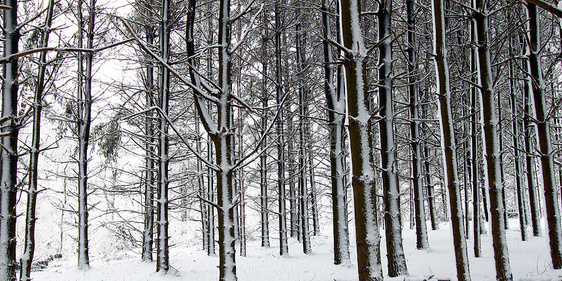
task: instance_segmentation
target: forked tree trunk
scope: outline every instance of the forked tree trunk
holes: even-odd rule
[[[448,190],[451,215],[451,222],[453,233],[453,240],[455,251],[457,274],[458,281],[465,281],[470,280],[469,263],[465,235],[465,231],[462,219],[463,218],[460,191],[458,185],[459,178],[457,172],[456,149],[450,100],[451,96],[449,81],[449,74],[445,41],[445,17],[444,8],[442,0],[433,0],[434,34],[436,72],[438,85],[439,103],[441,118],[441,128],[443,156],[443,164],[445,168],[445,184]]]

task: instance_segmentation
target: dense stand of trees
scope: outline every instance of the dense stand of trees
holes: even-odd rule
[[[351,263],[349,228],[354,227],[359,280],[383,280],[385,276],[408,276],[407,258],[402,241],[402,231],[408,218],[416,233],[416,249],[429,249],[428,233],[439,228],[439,222],[451,222],[458,280],[471,280],[468,256],[480,257],[485,223],[490,223],[497,280],[513,280],[505,231],[510,217],[518,215],[522,242],[528,240],[528,225],[534,236],[542,236],[540,218],[545,217],[553,269],[562,269],[562,231],[560,223],[560,189],[559,116],[562,37],[559,19],[562,11],[549,1],[474,0],[467,3],[444,0],[379,0],[326,0],[313,2],[290,0],[138,0],[116,11],[95,0],[71,0],[40,3],[7,1],[1,6],[3,21],[2,89],[0,203],[0,280],[18,280],[31,280],[36,240],[37,211],[43,191],[65,198],[54,206],[61,214],[59,251],[63,251],[65,213],[72,214],[78,268],[89,268],[90,226],[96,223],[140,250],[142,261],[156,260],[156,271],[170,271],[171,224],[196,220],[203,250],[213,256],[218,248],[220,280],[237,280],[236,258],[245,256],[248,231],[260,237],[262,247],[279,247],[279,256],[289,256],[289,239],[299,240],[306,255],[314,252],[312,236],[320,234],[322,221],[332,220],[334,264]],[[102,75],[101,65],[128,66],[121,82]],[[46,171],[75,187],[42,187]],[[381,268],[381,232],[386,244],[387,270]],[[42,155],[65,148],[69,155],[45,157],[43,165]],[[26,235],[19,256],[16,238],[19,229]],[[111,216],[111,222],[90,221],[92,212],[98,217]],[[53,172],[69,163],[77,167],[71,171]],[[467,249],[467,239],[473,239],[474,250]],[[29,154],[29,162],[20,161],[20,156]],[[59,23],[72,20],[72,28]],[[118,47],[118,57],[109,56]],[[26,214],[18,220],[18,209]]]

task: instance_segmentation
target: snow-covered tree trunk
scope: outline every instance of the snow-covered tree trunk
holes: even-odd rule
[[[527,4],[527,11],[529,19],[528,25],[529,31],[529,43],[528,62],[531,78],[529,81],[533,96],[537,123],[537,132],[540,154],[540,159],[542,175],[542,181],[544,194],[550,250],[553,269],[562,269],[562,231],[560,223],[560,212],[557,199],[559,190],[555,179],[554,154],[551,143],[550,136],[550,121],[552,117],[547,114],[548,110],[545,103],[545,96],[544,92],[545,87],[542,75],[540,52],[541,45],[540,40],[539,17],[537,5]]]
[[[535,177],[535,172],[534,155],[535,150],[534,146],[535,142],[535,137],[533,133],[535,129],[531,119],[534,118],[533,100],[531,97],[531,77],[525,77],[524,96],[524,132],[525,130],[524,142],[526,154],[525,154],[527,185],[529,196],[529,201],[531,217],[531,223],[533,231],[533,235],[537,237],[542,235],[542,227],[540,221],[539,190],[538,181]],[[523,68],[524,72],[528,72],[529,67],[528,64],[523,64]],[[526,52],[529,52],[528,42],[524,42]]]
[[[304,80],[305,68],[305,60],[304,45],[305,39],[301,29],[302,19],[300,9],[296,9],[296,14],[296,53],[298,85],[299,115],[299,146],[298,167],[299,173],[298,177],[300,217],[299,218],[302,238],[303,252],[306,254],[312,253],[310,242],[309,217],[308,212],[309,207],[308,203],[307,172],[307,142],[305,128],[308,122],[307,117],[308,113],[306,109],[307,95],[307,91]]]
[[[89,267],[88,213],[89,213],[87,200],[88,192],[88,170],[87,168],[91,121],[92,91],[92,79],[93,53],[87,53],[83,55],[79,54],[78,105],[78,164],[79,168],[78,187],[78,209],[79,219],[78,226],[79,230],[78,241],[78,268],[84,269]],[[82,0],[80,0],[78,6],[80,26],[85,30],[86,38],[86,48],[93,49],[95,9],[96,1],[92,0],[88,3],[88,15],[87,26],[85,26],[82,17]],[[79,30],[78,43],[80,49],[82,46],[82,33],[85,31]],[[84,63],[85,69],[82,69]]]
[[[269,37],[266,25],[269,21],[267,16],[268,10],[264,10],[262,17],[262,23],[264,26],[261,45],[262,51],[261,64],[262,62],[262,97],[261,95],[263,109],[261,119],[261,133],[263,137],[260,147],[267,148],[267,133],[266,129],[268,126],[268,103],[269,95],[267,87],[268,64],[269,60],[268,53],[268,43]],[[269,220],[268,198],[267,163],[267,151],[263,151],[260,157],[260,196],[261,218],[261,247],[270,247]]]
[[[214,206],[208,205],[207,209],[208,215],[208,235],[207,239],[208,243],[207,252],[209,256],[216,254],[215,235],[215,210]],[[215,191],[214,174],[215,172],[210,166],[207,170],[207,200],[213,202],[215,199]],[[207,42],[208,46],[212,46],[214,44],[213,17],[208,17],[208,33]],[[213,142],[210,135],[207,136],[207,163],[214,163],[213,152]],[[207,58],[207,72],[209,76],[213,72],[213,48],[209,48]],[[208,2],[208,12],[210,13],[214,11],[213,2]],[[212,110],[212,106],[210,102],[207,103],[207,110],[209,114]],[[192,7],[196,7],[196,0],[190,0],[192,3]],[[192,22],[189,28],[193,28],[195,22]],[[195,54],[195,50],[190,55],[192,56]],[[194,14],[192,18],[196,18]]]
[[[288,255],[289,252],[287,235],[285,193],[285,149],[284,147],[285,143],[283,123],[284,122],[283,113],[283,84],[281,64],[281,12],[280,3],[276,2],[275,7],[275,49],[276,71],[276,103],[278,112],[276,124],[277,138],[277,170],[278,176],[277,180],[278,190],[279,214],[278,212],[279,226],[280,254],[281,256]]]
[[[206,251],[209,247],[209,221],[210,219],[208,209],[208,204],[202,200],[200,200],[201,224],[203,250]],[[197,171],[198,193],[200,198],[207,198],[207,188],[205,184],[204,168],[202,159],[197,158]],[[202,150],[201,143],[202,138],[200,128],[200,124],[201,122],[199,114],[195,113],[196,117],[195,126],[195,132],[197,137],[196,144],[196,151],[201,155]],[[190,9],[192,8],[190,5]]]
[[[407,51],[408,55],[409,87],[408,85],[410,104],[410,112],[411,116],[410,131],[412,140],[411,144],[412,148],[412,167],[415,213],[416,237],[416,248],[423,249],[429,248],[425,215],[422,169],[422,156],[420,140],[420,122],[418,97],[419,97],[417,76],[418,66],[417,55],[415,49],[416,40],[415,39],[415,22],[414,0],[406,0],[408,31],[408,47]]]
[[[382,281],[383,277],[380,259],[380,235],[377,221],[376,192],[372,145],[372,125],[369,107],[369,96],[366,83],[366,60],[367,50],[364,45],[360,24],[360,0],[341,0],[341,21],[343,40],[346,50],[344,63],[346,70],[347,96],[350,144],[351,148],[352,174],[352,182],[354,201],[358,272],[360,281]]]
[[[330,14],[331,12],[329,0],[323,0],[322,5],[322,16],[324,31],[323,49],[324,51],[324,70],[325,74],[324,87],[327,102],[328,114],[328,125],[330,136],[330,152],[331,180],[333,224],[334,254],[334,264],[350,263],[349,242],[349,235],[347,211],[347,193],[345,180],[347,172],[345,169],[345,128],[346,102],[344,88],[343,74],[341,66],[334,64],[332,48],[328,40],[332,36]],[[341,45],[341,37],[338,29],[336,41]],[[336,74],[337,81],[334,81],[334,74]],[[337,66],[337,73],[333,72]],[[339,0],[336,5],[339,9]]]
[[[19,127],[16,121],[18,107],[17,97],[19,85],[17,78],[18,76],[18,59],[16,58],[3,64],[2,75],[2,119],[4,122],[2,129],[2,133],[7,135],[0,138],[2,146],[0,159],[1,163],[0,206],[0,280],[12,281],[16,281],[16,215],[17,193],[17,170],[18,154],[17,147]],[[2,3],[11,9],[3,9],[3,43],[4,49],[3,53],[4,57],[18,53],[19,41],[20,37],[18,25],[18,0],[7,0]]]
[[[443,157],[443,163],[445,170],[445,184],[448,190],[450,206],[452,231],[453,231],[453,242],[455,250],[455,254],[457,273],[457,277],[459,281],[465,281],[470,280],[469,263],[465,235],[465,230],[462,220],[463,216],[460,192],[458,185],[457,163],[455,149],[456,149],[451,108],[451,97],[445,35],[445,12],[442,0],[433,0],[434,35],[436,72],[438,87],[441,128]]]
[[[219,235],[219,280],[224,281],[232,281],[237,280],[236,271],[235,253],[234,210],[236,206],[234,202],[233,185],[233,159],[232,155],[234,147],[234,131],[232,127],[232,93],[231,84],[232,62],[230,50],[229,50],[231,35],[230,0],[221,0],[219,6],[218,61],[218,86],[220,90],[217,106],[217,133],[212,135],[216,150],[217,176],[218,229]]]
[[[392,69],[392,45],[391,30],[392,0],[381,1],[378,12],[378,38],[380,42],[379,51],[379,81],[378,86],[380,113],[381,120],[379,121],[380,131],[383,194],[385,210],[384,215],[389,276],[393,277],[408,274],[406,262],[402,244],[402,236],[400,206],[400,192],[397,172],[396,145],[394,139],[394,117],[392,88],[393,78],[391,73]]]
[[[153,121],[154,117],[152,111],[147,111],[145,118],[145,131],[146,135],[145,146],[146,153],[145,160],[144,199],[144,223],[142,247],[142,251],[141,255],[143,261],[153,261],[154,227],[154,190],[156,177],[155,176],[155,133]],[[146,61],[145,93],[145,108],[148,110],[154,106],[154,95],[155,91],[154,78],[154,67],[150,58],[147,56]],[[145,28],[145,34],[147,43],[151,45],[154,43],[154,30],[150,23],[146,23]],[[147,16],[152,14],[149,6],[145,7]]]
[[[509,257],[505,227],[503,199],[502,200],[503,189],[501,175],[499,137],[498,129],[499,125],[498,117],[496,114],[495,91],[492,76],[492,67],[490,55],[488,36],[488,6],[486,0],[476,0],[475,11],[476,39],[478,68],[481,96],[481,113],[484,150],[486,187],[489,191],[491,220],[494,254],[497,280],[513,280],[509,261]]]
[[[498,97],[498,113],[497,117],[498,121],[498,140],[499,138],[498,148],[499,152],[498,159],[500,171],[500,175],[502,190],[501,189],[502,196],[502,200],[501,204],[502,204],[504,210],[503,214],[504,228],[509,230],[509,226],[507,212],[507,203],[505,183],[505,176],[503,154],[504,149],[503,138],[503,118],[502,114],[503,108],[502,110],[501,93]]]
[[[41,135],[41,116],[44,90],[45,88],[45,77],[47,66],[47,53],[43,52],[39,54],[38,69],[38,73],[35,85],[35,92],[33,106],[33,117],[32,140],[30,155],[29,172],[29,186],[27,192],[26,217],[24,251],[20,260],[21,269],[20,270],[20,281],[26,281],[31,280],[30,276],[31,272],[31,266],[33,261],[35,248],[35,231],[36,211],[38,188],[38,172]],[[53,17],[54,4],[54,0],[49,0],[45,22],[43,26],[44,30],[39,45],[42,47],[47,47],[51,30],[51,25]]]
[[[438,219],[436,214],[435,191],[432,178],[433,174],[432,173],[430,161],[430,149],[428,144],[423,144],[424,155],[425,177],[425,181],[427,193],[428,206],[432,230],[436,230],[439,228],[439,224]],[[422,118],[427,119],[429,118],[429,114],[427,108],[428,107],[429,95],[425,95],[424,102],[421,106],[421,110]]]
[[[477,103],[477,89],[473,87],[471,89],[471,136],[470,140],[471,152],[471,169],[472,177],[471,175],[472,183],[473,219],[473,234],[474,238],[473,247],[475,257],[481,257],[481,223],[482,219],[480,189],[480,187],[478,157],[479,151],[477,138],[478,132]],[[476,70],[475,54],[474,52],[472,59],[473,70]]]
[[[158,243],[157,254],[156,271],[168,272],[169,267],[169,262],[168,207],[169,203],[168,194],[168,188],[169,184],[168,173],[169,160],[168,149],[169,151],[168,134],[169,128],[167,118],[169,112],[170,80],[170,72],[165,66],[161,65],[160,70],[159,84],[160,104],[161,115],[159,119],[159,157],[158,161],[159,171],[158,195],[156,200],[157,212],[157,235]],[[169,59],[171,23],[169,22],[170,12],[170,0],[162,0],[160,20],[160,55],[163,61],[167,63]]]
[[[512,116],[512,126],[514,162],[516,178],[515,177],[516,191],[516,195],[518,207],[520,229],[520,233],[522,241],[527,241],[527,223],[525,217],[525,208],[524,191],[521,174],[523,174],[522,165],[522,159],[520,155],[520,144],[519,135],[520,131],[519,127],[518,108],[516,89],[514,74],[514,66],[511,61],[509,65],[510,90],[511,96],[510,96]],[[512,38],[510,38],[510,52],[512,56]]]
[[[310,190],[309,190],[312,221],[313,225],[312,226],[312,235],[316,236],[320,234],[320,222],[318,204],[317,193],[314,164],[314,157],[313,153],[309,149],[307,160],[308,169],[310,184]],[[309,148],[311,143],[311,137],[310,126],[306,126],[306,138],[308,141]]]
[[[430,162],[429,160],[430,154],[428,145],[424,145],[424,155],[425,161],[424,159],[425,173],[426,183],[428,202],[428,207],[429,211],[432,230],[436,230],[439,229],[439,224],[437,220],[436,212],[435,199],[435,193],[432,178],[432,174]]]
[[[470,109],[469,114],[471,114],[470,139],[470,164],[472,194],[473,224],[473,249],[475,257],[481,257],[481,223],[482,219],[480,190],[479,167],[478,157],[479,153],[477,135],[478,137],[478,128],[479,120],[478,116],[479,112],[477,108],[477,100],[478,100],[476,87],[470,87]],[[471,49],[470,60],[470,67],[471,73],[477,73],[477,55],[475,49]],[[470,34],[471,42],[476,42],[476,30],[475,21],[470,21]],[[473,83],[477,83],[477,78],[475,75],[471,75],[471,80]],[[472,6],[475,6],[474,1],[471,1]]]

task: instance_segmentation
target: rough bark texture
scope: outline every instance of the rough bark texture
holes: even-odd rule
[[[558,190],[555,179],[554,154],[552,148],[550,137],[550,116],[547,115],[547,110],[545,102],[544,83],[542,75],[540,56],[540,50],[541,46],[540,39],[539,20],[538,7],[532,4],[527,4],[527,11],[529,19],[529,36],[530,40],[529,45],[530,49],[528,54],[529,58],[528,63],[531,76],[531,88],[534,101],[537,124],[537,132],[540,154],[540,158],[545,204],[550,250],[553,268],[558,269],[562,269],[562,230],[560,224],[560,213],[557,200],[558,196]]]
[[[479,79],[481,87],[482,125],[484,149],[484,156],[486,167],[485,171],[486,185],[489,191],[490,201],[491,224],[496,272],[496,276],[497,280],[513,280],[509,260],[505,227],[503,200],[503,189],[501,175],[499,138],[498,125],[498,117],[496,114],[495,91],[492,79],[492,65],[490,59],[490,53],[488,43],[488,26],[487,7],[486,0],[476,0],[476,6],[475,21],[476,27]]]
[[[13,59],[3,65],[2,74],[3,79],[2,88],[2,118],[8,118],[9,125],[3,128],[1,132],[8,135],[1,138],[1,143],[3,147],[1,150],[0,205],[0,280],[12,281],[16,281],[16,240],[17,168],[18,156],[17,147],[19,127],[15,119],[17,115],[17,97],[19,85],[17,80],[18,74],[18,59]],[[17,11],[18,7],[16,0],[8,0],[3,2],[3,4],[12,8],[3,10],[4,57],[18,53],[18,48],[20,36],[17,21],[18,15]]]
[[[433,7],[435,42],[435,57],[441,118],[442,145],[443,153],[443,161],[445,169],[445,184],[448,190],[451,214],[451,220],[457,272],[457,277],[459,281],[463,281],[470,280],[469,263],[465,235],[465,231],[462,219],[463,217],[460,192],[458,185],[457,165],[455,149],[455,141],[451,109],[449,81],[449,74],[447,60],[447,55],[445,41],[445,19],[444,8],[442,0],[433,0]]]
[[[383,277],[380,259],[380,233],[377,225],[376,204],[376,194],[372,151],[371,147],[372,139],[368,92],[365,86],[366,74],[365,57],[366,53],[360,28],[360,0],[341,0],[341,21],[344,46],[348,49],[345,55],[345,60],[348,106],[349,131],[351,151],[352,171],[352,183],[354,199],[355,219],[357,251],[357,262],[360,281],[382,281]]]

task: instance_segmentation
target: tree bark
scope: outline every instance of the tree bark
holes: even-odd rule
[[[491,227],[497,280],[513,280],[509,260],[509,256],[505,231],[505,226],[503,200],[502,196],[503,190],[501,174],[498,126],[498,118],[496,114],[496,106],[494,98],[496,93],[493,85],[488,38],[488,26],[487,5],[486,0],[476,0],[476,6],[475,21],[476,29],[479,78],[481,86],[482,125],[484,149],[484,156],[486,163],[485,175],[486,179],[486,185],[489,191],[490,199]]]
[[[461,205],[460,191],[458,185],[457,165],[455,149],[455,141],[451,108],[450,95],[449,75],[445,39],[445,17],[443,4],[442,0],[433,0],[433,10],[435,38],[435,59],[439,96],[439,104],[441,116],[441,126],[443,157],[443,161],[445,169],[445,184],[448,190],[449,196],[451,215],[451,222],[453,233],[453,241],[455,249],[455,255],[458,281],[463,281],[470,280],[469,264],[466,243],[464,226],[462,220],[463,217]]]
[[[380,258],[380,235],[377,223],[376,191],[374,174],[372,143],[372,124],[369,109],[369,95],[365,84],[366,80],[366,52],[360,28],[360,0],[341,0],[341,22],[344,45],[347,49],[345,56],[344,65],[346,69],[347,97],[349,126],[348,127],[350,138],[352,169],[352,183],[354,199],[358,271],[360,280],[379,281],[383,280]]]
[[[155,170],[155,133],[153,121],[154,117],[152,111],[148,111],[145,116],[146,146],[145,172],[144,193],[144,221],[142,255],[142,261],[153,261],[154,227],[154,204]],[[154,106],[154,93],[155,89],[154,80],[154,67],[149,57],[147,57],[146,66],[145,89],[145,108],[148,110]],[[146,22],[145,29],[147,43],[151,45],[154,43],[154,30],[150,24]],[[146,11],[147,15],[152,15],[151,8],[147,3]]]
[[[554,166],[554,155],[551,144],[550,135],[550,120],[551,116],[547,115],[547,110],[545,102],[544,83],[542,75],[540,56],[540,50],[541,46],[540,39],[539,20],[538,7],[532,4],[527,4],[527,11],[529,19],[528,25],[530,42],[529,43],[528,62],[531,78],[529,81],[534,100],[536,118],[537,122],[537,133],[539,145],[542,176],[542,181],[544,193],[550,251],[553,269],[562,269],[562,230],[560,224],[560,213],[557,200],[558,196],[558,187],[556,186]]]
[[[299,8],[296,11],[296,52],[298,86],[299,112],[299,148],[298,167],[299,173],[298,177],[299,195],[300,223],[302,244],[304,253],[308,254],[312,253],[310,238],[309,221],[308,208],[309,210],[308,199],[307,176],[308,167],[307,166],[307,141],[306,137],[307,115],[308,113],[306,104],[308,91],[305,86],[304,75],[306,70],[306,66],[304,49],[305,39],[301,29],[302,19]]]
[[[90,135],[92,96],[92,77],[93,57],[93,53],[87,53],[83,55],[85,58],[85,70],[82,69],[83,61],[83,57],[79,53],[78,108],[78,137],[79,147],[78,164],[79,168],[78,191],[79,234],[78,245],[78,267],[82,269],[89,268],[89,264],[88,213],[89,213],[87,200],[88,192],[88,186],[87,182],[88,176],[88,171],[87,167],[88,161],[88,151]],[[87,24],[84,28],[86,31],[86,48],[93,49],[95,9],[96,1],[90,0],[88,7],[88,17]],[[79,0],[79,14],[80,26],[84,26],[81,13],[83,0]],[[82,42],[82,31],[79,31],[79,48],[81,48]],[[84,83],[82,90],[82,82]]]
[[[18,109],[17,97],[19,85],[17,78],[19,74],[18,67],[18,58],[11,60],[3,65],[2,74],[3,81],[2,86],[2,118],[9,118],[9,125],[3,128],[1,133],[8,134],[0,139],[2,146],[0,157],[1,164],[0,205],[0,280],[12,281],[16,281],[16,225],[17,185],[18,140],[19,126],[16,121]],[[18,26],[18,0],[7,0],[2,3],[12,9],[3,10],[4,57],[18,53],[19,42],[20,36]]]
[[[31,280],[31,268],[34,256],[35,244],[35,233],[36,211],[38,188],[38,172],[41,135],[41,116],[44,90],[45,86],[45,77],[47,65],[47,61],[46,52],[41,52],[39,56],[38,74],[35,86],[35,93],[33,105],[33,117],[32,140],[30,155],[29,172],[29,186],[27,192],[26,217],[25,234],[24,251],[20,260],[21,269],[20,270],[20,281],[26,281]],[[43,34],[40,40],[40,46],[47,47],[51,30],[51,25],[53,16],[54,4],[54,0],[49,0]]]
[[[348,218],[347,213],[347,193],[345,180],[347,172],[345,169],[345,127],[346,105],[345,92],[343,92],[343,75],[340,65],[335,66],[333,55],[332,48],[328,40],[332,36],[330,14],[331,12],[329,0],[323,0],[322,5],[322,16],[324,31],[323,49],[324,51],[324,88],[328,110],[328,125],[330,136],[330,154],[331,180],[333,224],[334,254],[334,264],[350,263]],[[341,44],[339,28],[336,37],[337,42]],[[337,81],[334,81],[334,73],[336,76]],[[339,0],[337,4],[339,15]],[[333,72],[337,66],[337,73]]]
[[[169,224],[168,215],[168,204],[169,206],[168,191],[169,182],[168,175],[169,158],[168,151],[169,150],[168,135],[169,127],[167,121],[169,110],[170,80],[170,71],[161,64],[159,81],[160,87],[160,104],[161,114],[160,119],[159,156],[159,177],[157,207],[157,230],[158,242],[156,271],[168,272],[169,266],[169,249],[168,228]],[[162,59],[167,63],[169,59],[171,25],[170,20],[170,0],[162,0],[160,31],[160,50]]]
[[[277,161],[278,177],[277,181],[278,187],[279,226],[280,254],[281,256],[288,255],[289,252],[288,245],[286,220],[285,187],[285,160],[284,156],[285,150],[284,145],[285,145],[283,124],[284,120],[283,115],[283,85],[281,63],[281,12],[278,1],[275,5],[275,33],[276,84],[276,101],[278,113],[277,121]]]
[[[380,130],[382,176],[383,193],[385,210],[384,215],[388,265],[388,276],[393,277],[408,274],[402,243],[401,216],[400,210],[399,185],[397,172],[396,145],[394,141],[394,114],[393,105],[391,67],[392,69],[392,51],[391,26],[392,4],[391,0],[381,2],[378,13],[379,25],[378,23],[379,34],[378,36],[381,43],[379,47],[379,97],[381,122],[379,122]]]
[[[524,120],[525,142],[524,140],[526,154],[525,156],[527,180],[527,186],[529,194],[529,201],[531,217],[531,223],[533,230],[533,235],[537,237],[542,235],[542,231],[540,221],[540,210],[538,194],[538,182],[535,178],[535,166],[533,156],[535,138],[533,133],[534,129],[531,119],[534,116],[533,101],[531,97],[531,78],[527,76],[526,79],[524,89]],[[528,73],[529,65],[524,63],[523,66],[524,71]],[[527,42],[522,42],[525,46],[527,52],[528,50]]]
[[[267,166],[267,151],[263,151],[260,157],[260,172],[261,192],[260,196],[261,204],[261,247],[270,247],[269,222],[268,195]],[[264,33],[262,36],[262,58],[261,56],[262,64],[262,105],[263,107],[261,123],[261,132],[263,136],[263,139],[261,143],[261,147],[266,148],[267,146],[267,134],[266,129],[268,125],[268,91],[267,87],[268,63],[269,60],[267,51],[268,47],[267,43],[269,40],[268,29],[264,28]],[[268,22],[268,10],[264,10],[262,17],[262,24],[265,26]]]
[[[429,248],[425,215],[424,196],[422,178],[422,155],[420,141],[419,107],[418,96],[419,96],[417,76],[418,66],[417,55],[415,49],[416,40],[415,39],[415,22],[414,0],[406,0],[408,28],[408,47],[407,51],[408,55],[409,87],[408,87],[410,98],[410,111],[411,117],[410,126],[412,153],[412,166],[413,182],[416,235],[416,245],[417,249],[424,249]]]

